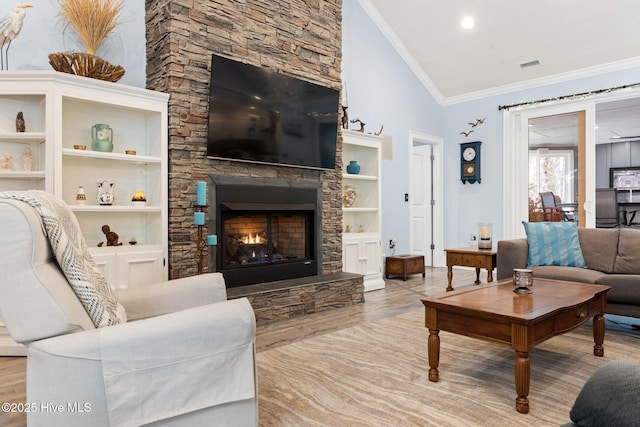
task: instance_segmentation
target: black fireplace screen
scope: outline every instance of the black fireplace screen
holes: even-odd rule
[[[312,250],[312,213],[304,211],[286,212],[242,212],[233,211],[223,213],[222,236],[222,270],[281,263],[294,262],[303,262],[311,258]]]

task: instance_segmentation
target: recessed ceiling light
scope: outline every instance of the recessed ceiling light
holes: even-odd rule
[[[471,29],[474,27],[475,23],[472,17],[465,17],[461,20],[460,24],[463,29]]]

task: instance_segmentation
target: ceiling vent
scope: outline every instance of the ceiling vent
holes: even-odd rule
[[[531,61],[523,63],[520,64],[521,69],[524,69],[534,67],[540,65],[540,61],[538,60],[535,60]]]

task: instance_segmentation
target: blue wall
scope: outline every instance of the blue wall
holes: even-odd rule
[[[444,126],[442,135],[445,141],[445,246],[463,246],[468,243],[469,235],[476,230],[478,222],[490,222],[494,224],[494,241],[502,238],[503,205],[510,202],[504,199],[502,174],[503,120],[503,113],[498,110],[498,106],[539,100],[631,84],[640,82],[640,68],[636,68],[524,90],[443,107]],[[478,140],[482,141],[482,184],[464,185],[459,181],[459,142]],[[467,138],[458,133],[468,130],[468,122],[487,117],[483,125],[477,126],[474,133]]]
[[[11,45],[9,52],[9,70],[52,70],[47,56],[52,53],[68,51],[84,52],[84,48],[78,38],[69,30],[63,33],[64,27],[58,18],[58,13],[52,0],[29,1],[34,6],[28,9],[21,32]],[[119,21],[120,23],[108,38],[103,43],[97,53],[98,56],[112,64],[124,66],[125,74],[118,83],[145,88],[146,78],[146,47],[145,24],[145,7],[144,0],[126,0],[124,4]],[[0,17],[10,13],[18,2],[2,2],[0,9]]]
[[[346,84],[348,110],[350,119],[359,118],[367,124],[365,132],[377,132],[384,125],[383,133],[393,138],[392,160],[382,160],[382,241],[397,240],[396,253],[406,253],[409,248],[409,203],[404,201],[404,194],[409,192],[409,163],[410,147],[409,132],[414,131],[439,136],[443,134],[443,109],[433,98],[361,7],[356,0],[343,0],[343,62],[342,76]],[[383,250],[390,255],[388,246],[383,244]]]

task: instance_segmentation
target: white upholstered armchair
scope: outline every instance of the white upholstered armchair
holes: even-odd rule
[[[255,317],[247,299],[227,300],[224,279],[219,272],[119,291],[113,312],[120,318],[112,325],[96,327],[96,320],[78,296],[77,284],[72,288],[64,262],[58,262],[38,210],[23,201],[3,198],[0,192],[0,315],[14,340],[27,345],[27,420],[29,425],[100,426],[174,425],[179,426],[256,426],[258,417],[255,360]]]

